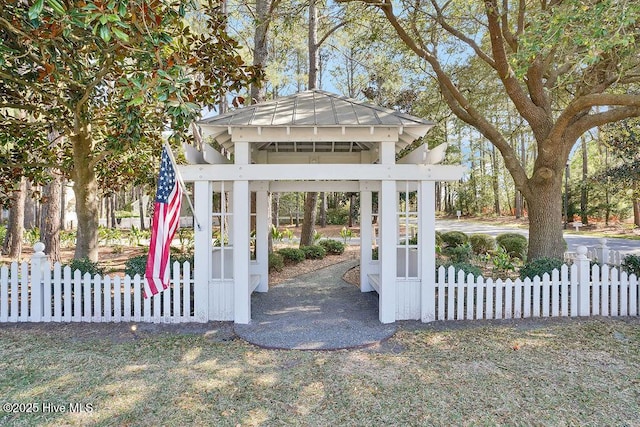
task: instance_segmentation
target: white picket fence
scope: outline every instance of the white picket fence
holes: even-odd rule
[[[471,275],[465,276],[464,272],[455,273],[453,266],[447,270],[440,266],[435,293],[435,320],[511,319],[537,317],[615,316],[636,316],[640,313],[639,296],[640,292],[637,277],[610,267],[594,265],[590,272],[588,259],[584,255],[582,260],[579,255],[572,266],[563,265],[560,271],[554,270],[552,274],[544,274],[542,278],[510,280],[475,278]]]
[[[35,256],[30,263],[12,263],[10,267],[4,266],[0,269],[0,322],[129,322],[178,323],[194,321],[193,289],[189,262],[180,265],[177,261],[173,264],[171,288],[148,299],[143,298],[143,281],[140,275],[119,277],[82,275],[78,270],[72,272],[70,267],[63,268],[58,262],[51,268],[49,262],[42,262],[43,257]]]

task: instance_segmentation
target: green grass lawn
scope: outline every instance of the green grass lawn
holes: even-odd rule
[[[640,425],[640,318],[621,321],[607,320],[536,322],[478,326],[449,330],[438,327],[402,328],[390,341],[377,348],[328,352],[262,350],[240,340],[216,339],[215,334],[153,333],[127,333],[129,325],[57,325],[53,327],[0,325],[0,402],[30,405],[38,413],[0,413],[0,425],[106,425],[121,426],[252,425],[357,426],[416,425]],[[91,411],[69,413],[69,403],[91,405]],[[66,413],[51,413],[52,408],[66,407]]]

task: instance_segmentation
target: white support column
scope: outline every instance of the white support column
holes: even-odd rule
[[[387,165],[391,164],[395,164],[395,147],[396,141],[385,141],[379,143],[379,156],[380,164]]]
[[[370,264],[372,260],[372,249],[371,245],[372,239],[372,192],[367,187],[365,183],[361,183],[360,200],[360,284],[361,292],[369,292],[374,290],[368,280],[368,274],[370,274]]]
[[[381,186],[379,206],[379,216],[381,240],[379,248],[380,274],[379,317],[380,322],[385,323],[391,323],[396,321],[396,297],[397,267],[396,263],[397,255],[396,247],[397,235],[397,224],[396,211],[397,207],[396,192],[396,181],[382,181]]]
[[[419,213],[420,217],[419,232],[419,239],[421,275],[421,318],[422,322],[429,322],[435,320],[435,261],[436,257],[435,246],[436,242],[435,235],[435,181],[421,181],[419,195]]]
[[[268,292],[268,240],[270,220],[269,203],[269,195],[267,191],[258,191],[256,194],[256,260],[259,265],[260,282],[255,291],[262,292]]]
[[[250,322],[251,316],[250,312],[249,267],[249,236],[250,232],[249,227],[250,205],[249,185],[248,181],[234,181],[233,186],[233,241],[234,301],[234,319],[235,323],[246,324]]]
[[[201,229],[195,228],[194,245],[194,302],[195,318],[197,322],[205,323],[210,319],[209,312],[209,282],[211,275],[210,267],[212,248],[212,223],[211,219],[212,211],[212,184],[208,181],[194,181],[194,213],[201,222]]]

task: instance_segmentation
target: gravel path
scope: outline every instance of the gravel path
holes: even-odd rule
[[[342,275],[359,261],[348,261],[337,264],[288,280],[271,289],[266,293],[254,293],[252,297],[252,322],[247,325],[234,325],[235,333],[243,339],[256,345],[267,348],[311,350],[330,350],[370,346],[387,339],[395,333],[397,327],[393,324],[381,324],[378,319],[378,296],[375,292],[363,293],[356,287],[342,280]]]

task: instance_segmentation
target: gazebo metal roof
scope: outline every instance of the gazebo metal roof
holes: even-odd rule
[[[233,140],[245,140],[253,144],[254,149],[276,152],[353,152],[370,150],[380,140],[381,134],[385,138],[397,138],[396,151],[400,151],[416,139],[425,135],[434,124],[430,121],[317,89],[313,89],[259,104],[250,105],[228,113],[203,119],[198,123],[205,136],[210,135],[227,151],[233,152]]]

